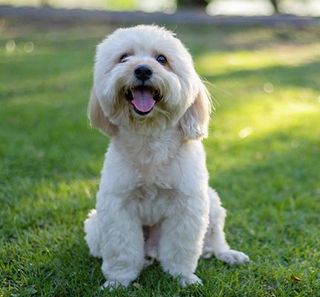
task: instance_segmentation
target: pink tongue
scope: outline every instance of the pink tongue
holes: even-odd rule
[[[155,104],[155,100],[154,100],[152,95],[149,89],[135,89],[133,93],[133,100],[131,101],[134,106],[138,111],[143,112],[147,112],[151,111],[151,110]]]

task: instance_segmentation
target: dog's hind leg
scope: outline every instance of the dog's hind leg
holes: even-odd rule
[[[97,257],[102,257],[100,249],[100,245],[99,226],[97,218],[96,210],[92,209],[89,213],[87,218],[84,223],[84,228],[86,235],[85,234],[85,239],[89,247],[90,253],[92,256]]]
[[[206,232],[203,248],[202,255],[203,258],[210,258],[214,254],[216,258],[225,262],[229,264],[239,264],[250,261],[248,256],[241,252],[230,249],[230,248],[225,238],[224,230],[224,223],[226,215],[226,211],[221,205],[220,199],[217,193],[211,188],[209,188],[210,213],[209,214],[209,225]]]

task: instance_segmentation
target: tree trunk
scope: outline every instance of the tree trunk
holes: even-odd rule
[[[280,12],[279,7],[278,0],[270,0],[271,3],[273,7],[275,13],[279,13]]]
[[[196,8],[205,10],[205,9],[208,4],[209,3],[205,0],[177,0],[177,5],[178,9],[181,8]]]

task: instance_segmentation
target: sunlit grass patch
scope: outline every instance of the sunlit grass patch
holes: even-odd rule
[[[234,71],[258,70],[260,69],[278,65],[287,65],[296,66],[311,62],[315,62],[319,60],[320,56],[320,44],[315,43],[308,45],[302,45],[298,47],[295,45],[277,45],[273,47],[265,49],[251,49],[227,52],[223,51],[215,51],[206,53],[196,57],[195,61],[198,71],[207,75],[213,75],[226,73]]]
[[[270,55],[270,51],[239,51],[235,52],[228,53],[222,52],[217,52],[202,54],[195,60],[197,67],[198,71],[207,75],[213,75],[223,73],[227,73],[231,71],[242,70],[252,70],[277,64],[277,60],[275,56]]]

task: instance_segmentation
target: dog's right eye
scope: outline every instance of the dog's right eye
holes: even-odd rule
[[[164,65],[168,64],[166,63],[168,62],[166,57],[165,56],[160,54],[160,55],[157,56],[156,59],[160,64]]]
[[[119,63],[123,63],[127,61],[127,58],[130,56],[126,53],[122,55],[119,59]]]

